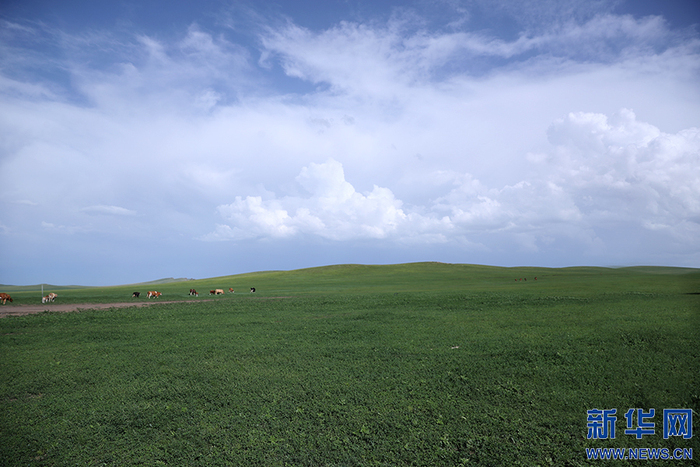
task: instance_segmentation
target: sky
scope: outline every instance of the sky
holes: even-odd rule
[[[700,3],[694,0],[457,0],[165,1],[2,0],[0,10],[0,284],[117,285],[173,277],[203,278],[265,270],[287,270],[335,264],[388,264],[427,261],[514,266],[617,266],[651,265],[700,267]]]

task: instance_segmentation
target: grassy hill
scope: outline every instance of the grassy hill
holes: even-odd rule
[[[700,293],[700,269],[661,267],[638,267],[616,268],[588,267],[549,268],[533,267],[506,267],[428,262],[391,265],[362,265],[354,264],[326,266],[288,271],[265,271],[195,280],[170,278],[141,283],[106,287],[58,286],[44,285],[44,292],[60,292],[60,300],[80,303],[111,301],[129,301],[133,291],[145,292],[155,289],[163,293],[163,299],[189,299],[189,289],[194,288],[200,293],[200,299],[207,295],[209,290],[234,288],[236,294],[249,293],[250,287],[255,287],[257,296],[351,293],[355,294],[454,291],[496,291],[524,293],[582,295],[623,290],[641,293]],[[40,296],[41,285],[40,286],[6,287],[0,290],[12,294],[16,303],[35,302]]]
[[[263,272],[220,277],[190,282],[194,285],[229,284],[239,285],[246,284],[272,293],[349,292],[393,292],[459,290],[511,290],[517,282],[524,282],[553,291],[561,288],[571,292],[584,292],[592,288],[599,291],[609,287],[616,288],[621,286],[636,290],[667,292],[685,290],[700,282],[700,269],[657,267],[608,268],[594,267],[545,268],[537,267],[506,267],[428,262],[391,265],[338,265],[287,271]]]

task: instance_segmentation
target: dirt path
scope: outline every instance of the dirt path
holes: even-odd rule
[[[205,299],[201,300],[179,300],[163,301],[139,302],[94,303],[94,304],[87,303],[79,304],[52,303],[32,305],[0,305],[0,319],[9,316],[20,316],[41,313],[45,311],[52,312],[72,312],[84,310],[132,307],[142,307],[159,304],[186,303],[197,303],[215,301],[212,299]],[[291,298],[290,296],[274,296],[270,297],[255,297],[256,300],[284,299]]]
[[[6,305],[0,307],[0,318],[8,316],[20,316],[39,313],[46,311],[53,312],[71,312],[83,310],[116,308],[129,307],[143,307],[156,304],[181,303],[191,302],[196,303],[212,300],[177,300],[175,301],[139,302],[98,303],[92,304],[88,303],[80,304],[72,304],[54,303],[31,305]]]

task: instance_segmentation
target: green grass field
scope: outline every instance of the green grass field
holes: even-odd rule
[[[692,449],[695,460],[646,461],[644,465],[693,465],[700,456],[700,344],[700,270],[672,268],[508,268],[432,263],[387,266],[346,265],[284,272],[266,272],[144,287],[55,288],[61,302],[82,303],[145,301],[131,298],[131,291],[161,290],[163,300],[185,300],[189,302],[69,313],[49,313],[0,319],[0,465],[110,465],[257,465],[326,466],[433,465],[527,466],[638,465],[639,461],[587,461],[585,449],[603,447]],[[662,438],[662,409],[693,408],[693,439]],[[617,408],[616,439],[587,440],[587,410]],[[625,434],[625,412],[630,408],[656,409],[656,434],[639,439]],[[16,299],[10,306],[41,302],[37,288],[2,288]],[[209,289],[234,287],[236,294],[208,297]],[[190,287],[200,291],[199,299],[187,296]]]

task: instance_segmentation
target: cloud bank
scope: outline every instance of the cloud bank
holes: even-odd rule
[[[254,238],[283,238],[308,235],[339,241],[365,238],[390,239],[400,242],[442,242],[462,238],[468,241],[472,234],[493,234],[499,243],[506,234],[527,243],[527,248],[542,249],[555,234],[585,241],[592,249],[601,245],[606,231],[622,227],[626,230],[664,231],[676,241],[687,242],[700,237],[700,129],[693,128],[669,135],[650,124],[638,121],[632,111],[623,109],[611,116],[592,113],[571,113],[552,123],[547,132],[551,146],[548,153],[528,155],[539,176],[504,186],[488,186],[468,173],[445,172],[426,174],[426,182],[439,179],[445,193],[420,206],[406,206],[389,188],[376,186],[370,191],[361,194],[346,180],[342,164],[332,159],[303,168],[295,180],[309,195],[280,197],[238,196],[233,203],[221,205],[216,209],[226,222],[202,239],[208,240],[236,240]]]

